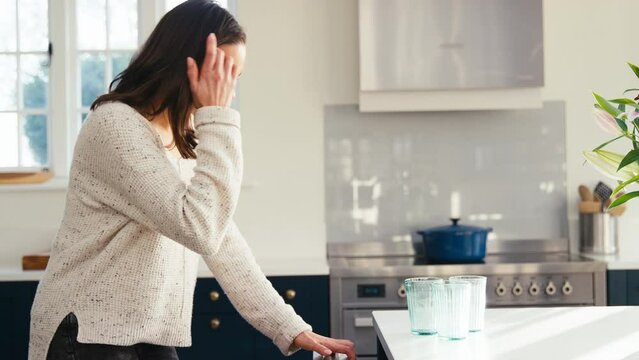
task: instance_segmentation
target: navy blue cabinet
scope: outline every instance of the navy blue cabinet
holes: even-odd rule
[[[270,360],[285,358],[270,340],[249,325],[233,307],[217,282],[210,278],[200,278],[197,282],[194,297],[192,324],[192,346],[188,348],[177,348],[181,360],[210,359],[249,360],[253,359]],[[3,359],[26,359],[28,350],[30,312],[38,281],[17,281],[15,282],[0,282],[0,324],[0,347]],[[287,276],[283,277],[268,277],[274,287],[287,303],[291,305],[301,317],[313,326],[315,332],[325,335],[329,335],[329,297],[328,276]],[[296,360],[311,359],[311,353],[304,351],[300,351],[288,359]]]
[[[639,270],[610,270],[607,274],[607,293],[608,297],[607,299],[608,305],[639,305]]]
[[[30,316],[31,305],[33,301],[38,282],[32,281],[17,281],[15,282],[4,282],[0,283],[0,322],[2,325],[0,332],[0,350],[3,359],[27,359]]]
[[[246,360],[254,359],[272,360],[285,358],[276,347],[271,340],[254,329],[237,313],[217,282],[213,279],[199,278],[197,284],[194,297],[194,309],[192,331],[193,346],[189,348],[177,348],[181,360],[212,358]],[[328,276],[287,276],[283,277],[268,277],[273,286],[286,302],[291,305],[300,316],[312,326],[315,332],[325,335],[329,335],[329,296]],[[301,351],[286,359],[299,360],[312,358],[311,352]]]

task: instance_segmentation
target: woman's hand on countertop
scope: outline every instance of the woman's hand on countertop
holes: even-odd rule
[[[303,349],[316,352],[325,356],[331,355],[333,353],[339,353],[347,355],[348,360],[356,360],[355,347],[352,341],[341,339],[335,339],[327,337],[314,333],[311,331],[304,331],[297,336],[294,340],[295,345]]]

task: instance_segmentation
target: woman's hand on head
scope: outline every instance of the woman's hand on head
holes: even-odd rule
[[[199,69],[194,59],[190,57],[187,58],[187,74],[193,98],[195,108],[206,106],[221,106],[228,107],[231,103],[235,90],[238,75],[234,60],[231,56],[225,54],[223,50],[217,47],[217,41],[215,36],[212,32],[207,38],[205,56],[202,65]]]
[[[324,356],[330,355],[333,353],[347,354],[348,360],[356,360],[355,347],[352,341],[340,339],[335,339],[319,335],[309,331],[304,331],[297,336],[294,340],[294,344],[299,347],[306,350],[315,352]]]

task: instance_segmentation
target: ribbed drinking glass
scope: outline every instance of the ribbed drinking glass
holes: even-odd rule
[[[467,337],[469,330],[470,308],[470,293],[471,283],[461,280],[447,280],[436,286],[437,290],[437,328],[439,336],[451,340],[460,340]]]
[[[407,294],[407,301],[412,333],[418,335],[431,335],[437,333],[436,299],[437,291],[434,287],[435,284],[441,284],[445,281],[441,278],[431,277],[420,277],[416,278],[411,278],[404,280],[404,284]]]
[[[470,283],[470,304],[469,331],[473,332],[480,331],[484,328],[484,324],[486,303],[486,277],[473,275],[463,275],[461,276],[453,276],[448,279],[452,281],[459,281],[457,280],[465,281]]]

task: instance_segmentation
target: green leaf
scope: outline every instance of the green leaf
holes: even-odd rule
[[[635,182],[639,181],[639,175],[637,175],[624,182],[619,182],[619,184],[613,191],[611,195],[611,196],[615,195],[624,188],[628,185]]]
[[[598,103],[601,107],[604,110],[615,117],[617,117],[620,113],[621,115],[621,111],[617,109],[614,105],[604,98],[597,94],[593,92],[593,94]]]
[[[615,118],[616,121],[619,127],[625,132],[627,132],[628,128],[626,123],[623,120]]]
[[[639,67],[631,63],[628,63],[628,64],[637,77],[639,78]]]
[[[639,150],[634,149],[634,150],[629,151],[619,164],[617,171],[621,170],[621,169],[630,164],[638,160],[639,160]]]
[[[621,135],[617,137],[604,143],[600,145],[591,151],[593,151],[594,152],[601,149],[606,146],[615,141],[625,136],[626,135]]]
[[[627,89],[622,93],[625,94],[628,92],[635,91],[639,91],[639,88],[629,88],[631,89]]]
[[[624,203],[634,198],[639,196],[639,191],[635,191],[623,195],[613,201],[607,209],[611,209]]]
[[[617,99],[609,100],[609,102],[618,104],[627,105],[635,108],[639,108],[639,104],[638,104],[634,101],[632,99],[624,98],[619,98],[621,99]]]

